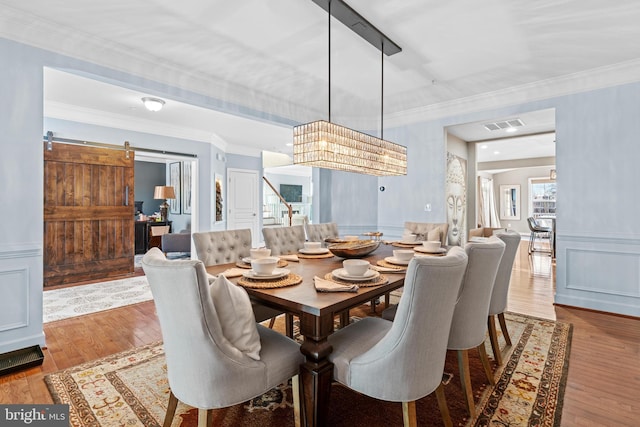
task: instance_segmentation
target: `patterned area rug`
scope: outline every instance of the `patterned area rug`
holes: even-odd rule
[[[129,278],[51,290],[43,291],[43,319],[44,323],[124,306],[150,300],[152,296],[149,285],[145,276],[138,276]]]
[[[510,313],[506,316],[514,345],[505,355],[505,364],[495,371],[496,387],[490,387],[482,381],[483,375],[478,358],[471,351],[470,360],[473,389],[476,394],[477,416],[473,419],[467,418],[458,375],[455,352],[448,352],[445,370],[453,376],[444,388],[454,425],[479,426],[559,426],[565,384],[567,375],[572,325]],[[168,399],[168,386],[162,345],[158,343],[135,349],[49,375],[45,379],[55,403],[70,404],[70,425],[75,427],[156,426],[162,425]],[[379,401],[353,392],[335,383],[332,389],[328,424],[334,426],[366,427],[402,425],[402,410],[399,404]],[[214,426],[245,426],[276,427],[293,425],[290,384],[284,384],[251,401],[215,412]],[[435,396],[428,396],[417,401],[418,425],[442,425]],[[172,427],[195,427],[197,423],[197,410],[180,403]]]

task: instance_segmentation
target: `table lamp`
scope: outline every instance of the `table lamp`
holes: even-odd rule
[[[167,222],[168,212],[168,208],[169,206],[165,199],[175,199],[175,192],[173,186],[155,186],[154,193],[154,199],[162,199],[163,203],[160,206],[160,212],[162,222]]]

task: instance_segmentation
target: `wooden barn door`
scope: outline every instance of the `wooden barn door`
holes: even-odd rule
[[[134,268],[134,151],[129,151],[127,156],[124,150],[102,148],[70,144],[52,143],[52,150],[48,150],[45,141],[44,152],[44,287],[112,277],[132,273]]]

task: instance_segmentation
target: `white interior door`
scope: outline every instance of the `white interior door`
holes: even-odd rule
[[[256,247],[262,239],[259,233],[259,195],[258,188],[259,179],[258,172],[254,170],[232,169],[227,169],[228,185],[228,200],[227,207],[228,229],[243,229],[247,228],[251,229],[253,244]]]

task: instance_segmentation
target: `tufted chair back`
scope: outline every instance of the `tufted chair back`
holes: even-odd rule
[[[196,250],[197,258],[203,262],[205,266],[209,266],[221,264],[234,263],[245,257],[249,257],[252,244],[251,229],[240,229],[238,230],[228,230],[193,233],[193,238]]]
[[[305,238],[304,225],[296,225],[298,226],[284,227],[267,227],[262,230],[266,247],[271,249],[271,255],[275,256],[289,254],[293,254],[298,252],[298,250],[304,247]]]
[[[335,238],[339,237],[338,227],[336,223],[330,222],[332,223],[305,224],[305,228],[308,241],[319,242],[323,242],[327,238]]]

